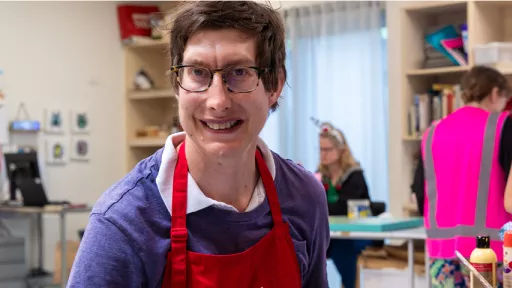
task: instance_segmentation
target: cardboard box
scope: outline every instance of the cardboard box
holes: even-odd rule
[[[79,243],[78,241],[72,241],[68,240],[67,242],[66,240],[66,251],[67,276],[69,277],[71,270],[77,251],[78,251]],[[61,281],[61,244],[59,241],[56,246],[55,253],[55,267],[54,280],[53,278],[54,283],[60,283]]]
[[[406,246],[385,246],[381,249],[376,249],[370,248],[366,249],[358,259],[358,267],[359,271],[358,276],[359,277],[357,287],[379,287],[381,283],[387,283],[386,286],[393,287],[406,287],[409,281],[408,260],[408,254]],[[414,268],[416,276],[415,281],[417,287],[425,287],[427,282],[425,275],[425,252],[415,248],[414,259],[415,264]]]

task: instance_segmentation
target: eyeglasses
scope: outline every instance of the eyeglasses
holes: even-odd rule
[[[251,66],[240,66],[214,70],[199,66],[193,65],[179,65],[177,66],[172,66],[170,71],[176,73],[179,86],[185,90],[192,92],[203,92],[209,89],[212,83],[213,77],[215,73],[220,73],[223,81],[229,91],[236,93],[248,93],[254,91],[259,84],[259,80],[263,74],[270,70],[269,68],[262,68]]]
[[[321,146],[320,150],[321,154],[322,152],[327,153],[331,152],[335,150],[335,147],[323,148]]]

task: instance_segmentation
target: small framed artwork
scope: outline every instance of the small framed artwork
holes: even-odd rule
[[[45,112],[45,132],[53,134],[60,134],[64,133],[64,123],[63,114],[61,110],[59,109],[46,109]]]
[[[90,124],[90,120],[87,112],[83,111],[77,111],[73,110],[71,113],[71,129],[73,133],[80,134],[85,134],[89,133]]]
[[[60,139],[48,139],[45,146],[46,150],[46,163],[52,165],[60,165],[65,164],[68,156],[68,148],[64,141]]]
[[[90,145],[88,139],[83,137],[73,137],[71,141],[71,159],[77,161],[89,161],[90,151]]]

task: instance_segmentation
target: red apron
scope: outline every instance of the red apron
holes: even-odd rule
[[[274,182],[259,150],[255,153],[257,164],[267,196],[273,220],[273,229],[253,246],[243,252],[230,255],[209,255],[187,251],[187,236],[186,217],[188,166],[183,142],[180,148],[174,176],[171,227],[170,235],[171,239],[171,250],[168,254],[163,283],[162,287],[167,288],[294,288],[301,288],[301,276],[296,254],[287,223],[283,222],[280,206]]]

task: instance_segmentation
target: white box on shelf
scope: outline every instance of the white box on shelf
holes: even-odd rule
[[[478,65],[494,64],[504,62],[512,62],[512,42],[493,42],[486,44],[474,45],[474,56],[475,64]]]
[[[408,269],[395,269],[391,268],[377,269],[369,269],[360,267],[360,287],[363,288],[381,287],[382,283],[386,283],[386,287],[409,287],[409,274]],[[427,283],[426,279],[424,275],[418,276],[420,275],[415,274],[415,280],[414,287],[419,288],[427,288]]]

